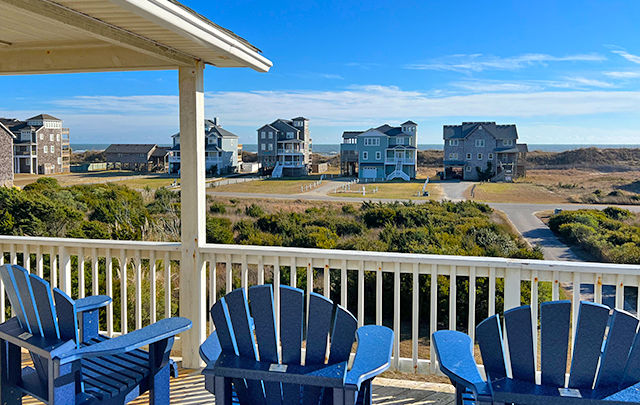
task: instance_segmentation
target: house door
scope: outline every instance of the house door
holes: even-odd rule
[[[396,151],[395,153],[396,161],[404,159],[404,151]]]
[[[376,178],[377,174],[377,169],[374,167],[363,167],[362,170],[362,178]]]

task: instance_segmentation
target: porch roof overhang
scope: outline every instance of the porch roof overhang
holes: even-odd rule
[[[194,65],[195,60],[219,67],[249,67],[260,72],[267,72],[273,63],[260,54],[260,50],[232,32],[217,25],[174,0],[90,0],[0,0],[0,74],[4,75],[175,69]]]

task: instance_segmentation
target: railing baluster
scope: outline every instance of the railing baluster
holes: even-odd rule
[[[559,300],[559,272],[557,271],[553,271],[552,275],[553,279],[552,286],[552,300],[555,301]]]
[[[400,314],[401,316],[400,307],[400,263],[396,261],[395,263],[394,280],[394,347],[394,351],[395,355],[394,360],[394,366],[396,370],[399,368],[400,350],[400,338],[401,334],[400,325]]]
[[[125,249],[121,249],[120,255],[121,257],[120,268],[121,278],[120,283],[121,281],[121,334],[126,334],[128,330],[127,319],[127,309],[128,305],[127,292],[127,267],[128,267],[126,251]]]
[[[112,254],[111,249],[106,249],[105,256],[106,285],[106,293],[109,297],[113,297],[113,265]],[[107,332],[109,337],[113,337],[114,331],[113,302],[107,306]]]
[[[245,290],[245,294],[246,292],[248,297],[248,289],[249,285],[248,280],[248,274],[247,255],[245,254],[242,255],[241,268],[241,285]]]
[[[85,298],[85,286],[86,284],[84,270],[85,264],[85,260],[83,248],[79,246],[78,251],[77,261],[78,265],[78,296],[80,299]],[[95,283],[95,279],[92,278],[92,284]]]
[[[435,374],[437,369],[436,366],[436,359],[433,342],[432,341],[432,335],[437,329],[437,306],[438,300],[437,293],[438,289],[437,282],[437,264],[433,263],[435,264],[431,264],[430,287],[430,327],[429,331],[430,351],[430,370],[432,374]]]
[[[16,248],[15,244],[11,244],[10,247],[10,260],[11,264],[17,265],[17,257]],[[52,252],[54,248],[52,246]]]
[[[539,300],[538,295],[538,270],[531,270],[531,303],[532,320],[533,340],[534,365],[534,369],[537,370],[538,334],[538,304]]]
[[[297,286],[297,262],[295,257],[290,257],[290,264],[291,262],[290,271],[290,286],[296,288]]]
[[[341,286],[341,305],[345,308],[347,308],[347,286],[348,282],[347,267],[347,260],[343,258],[341,268],[340,284]]]
[[[258,285],[264,285],[265,283],[264,261],[263,256],[259,256],[258,259],[258,270],[257,268],[258,274]]]
[[[383,281],[382,266],[382,262],[376,262],[376,268],[377,270],[375,274],[376,278],[376,325],[382,325],[382,305]]]
[[[31,272],[30,264],[30,260],[29,247],[27,244],[23,244],[23,267],[29,272]]]
[[[171,266],[170,253],[165,251],[164,260],[164,279],[165,301],[165,307],[164,318],[170,318],[172,315],[171,311],[172,303],[172,293],[171,270]]]
[[[326,257],[324,260],[324,264],[323,281],[324,283],[323,288],[324,296],[329,299],[330,299],[331,295],[330,270],[329,265],[329,261]]]
[[[594,285],[594,302],[600,304],[602,304],[602,277],[603,277],[601,273],[597,273],[595,276]],[[638,299],[640,299],[640,294],[638,294]]]
[[[413,282],[412,291],[412,358],[414,371],[417,375],[418,361],[418,350],[419,328],[419,263],[413,263],[412,282]]]
[[[227,294],[233,290],[233,281],[232,258],[231,254],[228,254],[228,259],[226,263],[226,289],[225,294]]]
[[[96,248],[92,248],[92,262],[91,266],[92,270],[92,295],[99,295],[99,259]]]
[[[617,278],[616,287],[615,300],[615,304],[616,308],[620,309],[624,309],[624,275],[618,273]]]
[[[43,279],[44,260],[42,252],[42,246],[38,243],[36,250],[36,259],[37,275]]]
[[[457,316],[457,293],[456,270],[457,270],[455,265],[450,266],[450,278],[449,282],[450,286],[449,289],[449,330],[457,330],[457,324],[456,320]]]
[[[357,285],[358,311],[357,321],[358,319],[358,328],[364,324],[364,261],[359,262]]]
[[[156,254],[154,249],[149,252],[149,261],[150,299],[150,324],[155,323],[157,319],[156,310],[157,300],[156,271]]]
[[[578,311],[580,299],[580,274],[577,272],[573,272],[573,281],[572,290],[573,294],[572,311],[572,334],[570,338],[572,342],[574,341],[577,324],[578,315],[579,311]]]
[[[211,331],[215,330],[215,326],[209,310],[213,305],[216,301],[216,254],[210,254],[206,256],[206,259],[209,263],[209,308],[206,308],[206,312],[207,312],[209,316],[210,326]]]
[[[142,329],[142,262],[140,252],[141,251],[136,249],[134,253],[135,279],[135,321],[136,329]]]
[[[314,285],[314,272],[312,264],[312,259],[307,257],[307,311],[308,311],[310,299],[310,295],[313,291]]]
[[[50,251],[50,283],[52,287],[52,288],[56,288],[58,284],[57,265],[57,258],[56,251],[54,246],[51,246]]]
[[[472,340],[475,341],[475,334],[476,312],[476,266],[469,266],[469,303],[468,326],[468,333]]]
[[[495,276],[496,271],[495,267],[489,267],[489,296],[488,315],[492,317],[495,313],[495,303],[496,299],[495,295],[496,281],[496,274]]]
[[[72,295],[71,276],[71,259],[68,248],[63,245],[59,247],[60,261],[60,278],[61,290],[70,296]]]

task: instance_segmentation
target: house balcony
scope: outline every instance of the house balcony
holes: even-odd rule
[[[412,158],[394,158],[386,157],[385,162],[385,164],[396,164],[411,165],[415,165],[416,160]]]
[[[206,314],[212,303],[235,288],[270,283],[278,286],[281,280],[291,280],[290,285],[319,293],[347,307],[356,316],[359,326],[370,323],[390,325],[395,333],[392,368],[400,371],[423,374],[437,373],[433,350],[429,343],[430,332],[445,328],[461,330],[474,336],[474,326],[487,317],[525,303],[530,305],[536,319],[539,301],[569,296],[575,302],[587,299],[637,313],[640,266],[634,265],[526,260],[486,257],[470,257],[259,246],[205,244],[197,250],[196,260],[204,264],[206,292],[200,299],[193,298],[190,302]],[[106,335],[115,336],[140,328],[169,314],[175,316],[183,310],[171,311],[181,301],[177,281],[180,274],[182,243],[5,236],[0,236],[2,259],[24,266],[76,298],[103,292],[115,299],[106,309],[106,316],[101,328]],[[5,322],[5,302],[3,289],[0,298],[0,322]],[[448,289],[437,289],[442,282],[448,283]],[[180,350],[181,343],[178,337],[175,350]],[[122,308],[117,318],[113,308]],[[469,285],[468,290],[457,292],[464,285]],[[207,316],[208,328],[215,328]],[[581,295],[581,289],[593,292]],[[115,291],[122,291],[119,296],[112,296]],[[534,348],[539,337],[534,334]],[[539,291],[551,291],[548,296]],[[276,314],[280,310],[276,299]],[[101,281],[90,284],[89,279]],[[484,291],[481,298],[476,291]]]
[[[180,156],[168,156],[168,162],[171,163],[180,163]]]
[[[278,155],[303,155],[303,150],[297,149],[278,149],[277,152]]]
[[[31,151],[14,151],[14,157],[23,157],[30,156],[35,157],[36,155],[37,154]]]

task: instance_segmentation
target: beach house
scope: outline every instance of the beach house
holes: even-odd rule
[[[291,177],[306,176],[310,171],[312,148],[308,118],[298,117],[290,120],[279,119],[258,129],[258,159],[264,172],[271,172],[272,177],[280,177],[284,176]]]

